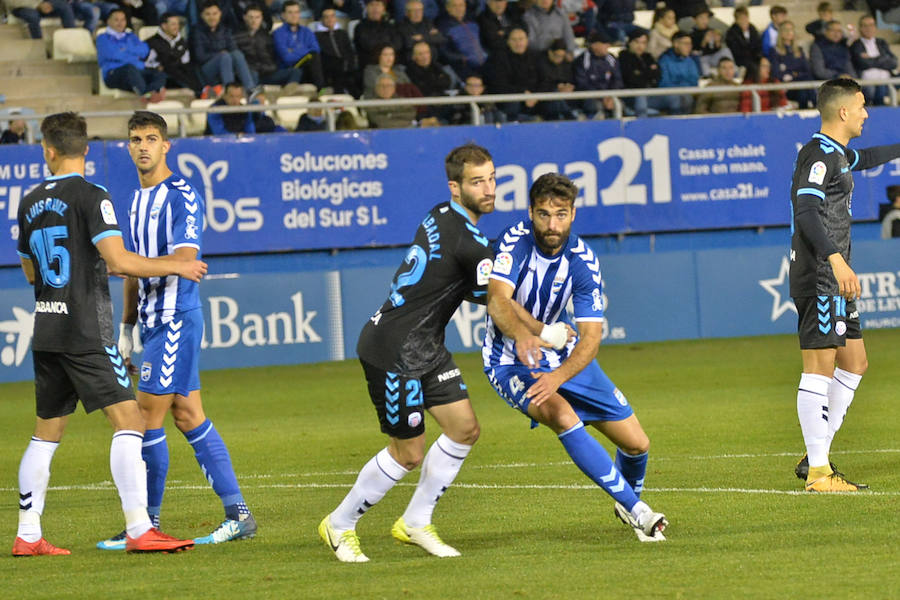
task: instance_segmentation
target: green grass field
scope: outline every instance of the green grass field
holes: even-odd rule
[[[803,448],[794,404],[801,363],[794,336],[613,346],[601,348],[600,362],[633,404],[653,443],[644,499],[670,518],[666,544],[641,544],[613,515],[611,500],[576,470],[549,429],[529,430],[528,420],[505,405],[488,386],[476,354],[458,356],[482,425],[482,437],[434,515],[442,536],[464,554],[458,559],[436,559],[415,547],[396,545],[388,531],[410,497],[419,473],[413,473],[361,520],[358,530],[370,564],[350,565],[337,562],[315,533],[319,520],[341,500],[362,464],[385,444],[366,394],[361,370],[356,362],[209,372],[203,376],[205,407],[228,445],[246,497],[261,527],[253,541],[198,548],[180,555],[130,555],[94,550],[94,542],[122,529],[122,516],[108,468],[109,428],[102,416],[76,413],[55,459],[43,524],[48,540],[72,550],[72,557],[0,558],[0,578],[9,597],[26,598],[697,598],[900,598],[900,556],[895,535],[900,525],[900,444],[897,440],[900,330],[866,332],[870,368],[834,446],[832,458],[851,477],[871,484],[871,492],[841,495],[807,495],[792,470]],[[221,505],[200,474],[190,448],[170,422],[171,469],[163,513],[164,530],[186,538],[205,534],[222,519]],[[0,487],[5,498],[0,513],[7,549],[15,538],[18,464],[33,425],[32,384],[0,385]],[[433,421],[428,422],[429,441],[438,435]]]

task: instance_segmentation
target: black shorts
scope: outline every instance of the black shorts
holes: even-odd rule
[[[859,315],[855,301],[847,301],[840,296],[813,296],[793,298],[798,314],[798,332],[801,349],[819,349],[845,346],[845,339],[862,339]]]
[[[33,351],[37,416],[44,419],[66,416],[73,413],[79,399],[87,413],[135,398],[131,381],[124,366],[124,362],[115,346],[111,346],[116,353],[99,353],[73,354],[37,351]]]
[[[424,419],[424,410],[432,407],[451,403],[468,398],[468,393],[459,370],[449,354],[438,366],[419,378],[410,378],[397,373],[385,371],[360,359],[367,381],[370,398],[376,409],[382,432],[399,439],[410,439],[423,434],[425,430]]]

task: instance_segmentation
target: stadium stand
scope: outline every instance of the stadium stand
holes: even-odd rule
[[[294,131],[301,116],[307,112],[307,108],[297,107],[284,108],[276,108],[276,121],[283,127],[289,131]],[[276,101],[276,106],[305,104],[309,102],[309,97],[298,95],[296,96],[279,96]]]

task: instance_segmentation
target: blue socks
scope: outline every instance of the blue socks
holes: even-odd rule
[[[636,455],[628,455],[617,448],[615,464],[617,468],[639,498],[642,491],[648,459],[648,453],[646,452]]]
[[[611,458],[601,444],[586,431],[583,422],[579,421],[575,426],[561,433],[558,437],[575,464],[593,481],[600,486],[617,501],[630,511],[639,500],[632,488],[616,468]]]
[[[154,527],[159,527],[161,506],[163,497],[169,464],[169,455],[164,427],[162,428],[145,430],[142,446],[142,458],[146,464],[147,476],[147,510]]]
[[[227,448],[211,421],[207,419],[204,423],[192,430],[184,433],[187,440],[194,449],[196,459],[204,474],[225,507],[226,519],[240,520],[242,515],[249,514],[238,484]]]

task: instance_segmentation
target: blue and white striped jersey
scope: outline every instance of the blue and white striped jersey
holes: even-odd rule
[[[536,245],[530,222],[522,221],[502,232],[495,243],[494,266],[490,278],[505,282],[514,287],[513,299],[520,304],[538,320],[546,324],[569,320],[566,312],[569,301],[576,322],[603,321],[602,281],[599,261],[589,246],[575,234],[570,235],[564,247],[554,256],[545,256]],[[487,328],[482,353],[485,368],[501,365],[512,365],[518,363],[512,339],[503,335],[488,316]],[[544,348],[540,367],[555,369],[566,359],[577,341],[573,340],[562,350]]]
[[[169,255],[182,246],[197,248],[199,259],[202,251],[201,241],[204,215],[204,202],[202,197],[186,180],[174,174],[153,188],[143,188],[135,191],[129,213],[130,231],[129,241],[134,252],[149,258]],[[142,325],[152,327],[169,322],[176,313],[201,307],[197,283],[174,276],[142,278],[139,285],[139,320]]]

